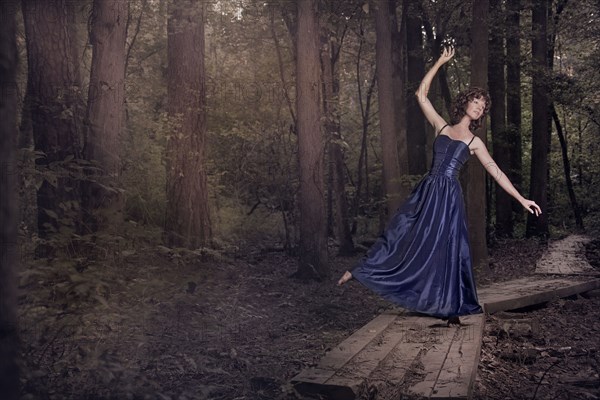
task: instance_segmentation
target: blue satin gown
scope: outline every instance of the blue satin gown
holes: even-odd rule
[[[482,312],[478,299],[472,270],[464,201],[458,177],[461,168],[470,156],[470,144],[439,134],[434,142],[434,154],[431,171],[420,182],[390,221],[386,230],[352,271],[352,276],[368,288],[390,301],[412,311],[444,318],[478,313]]]

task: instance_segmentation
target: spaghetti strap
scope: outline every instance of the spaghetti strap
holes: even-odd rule
[[[467,145],[467,146],[471,146],[470,145],[475,138],[477,136],[473,135],[472,139],[470,141]]]
[[[446,124],[438,131],[437,135],[439,135],[443,130],[444,129],[450,124]]]

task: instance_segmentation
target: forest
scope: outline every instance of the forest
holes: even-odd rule
[[[473,266],[478,284],[526,275],[549,241],[578,232],[600,240],[600,95],[600,1],[590,0],[10,0],[0,2],[1,247],[0,284],[0,390],[3,399],[287,399],[295,398],[288,381],[299,370],[314,363],[330,347],[388,307],[388,303],[357,286],[336,288],[337,277],[359,260],[430,167],[436,131],[427,123],[414,95],[422,78],[448,45],[455,49],[455,56],[435,77],[428,97],[444,119],[451,115],[455,95],[472,86],[487,88],[492,100],[484,125],[475,132],[520,193],[541,205],[541,216],[530,215],[491,178],[474,156],[460,175],[466,205]]]

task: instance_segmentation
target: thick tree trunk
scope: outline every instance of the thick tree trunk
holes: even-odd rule
[[[324,34],[321,56],[321,64],[323,76],[323,98],[326,135],[327,135],[331,185],[328,191],[333,202],[332,212],[334,221],[335,236],[339,245],[338,251],[340,255],[352,255],[354,251],[354,246],[350,230],[349,211],[345,187],[347,182],[344,170],[344,153],[342,144],[343,140],[341,133],[339,109],[339,72],[337,64],[340,47],[334,39]]]
[[[399,206],[404,197],[403,188],[401,184],[400,163],[398,152],[398,140],[396,129],[395,106],[393,88],[393,75],[394,69],[392,57],[392,15],[390,8],[390,2],[386,0],[377,0],[375,13],[376,35],[376,55],[380,129],[381,133],[382,158],[383,166],[383,186],[387,202],[387,212],[390,217]]]
[[[530,184],[530,198],[540,206],[543,212],[539,217],[528,215],[526,233],[528,237],[534,236],[547,237],[548,231],[547,187],[548,181],[548,156],[550,137],[549,102],[547,88],[545,81],[548,76],[548,47],[547,24],[549,0],[533,0],[532,27],[533,32],[532,43],[533,70],[532,85],[532,144]]]
[[[490,8],[492,25],[490,32],[489,50],[490,54],[488,69],[489,87],[490,95],[493,100],[490,111],[491,128],[493,141],[493,153],[494,159],[502,171],[510,171],[510,154],[513,146],[507,133],[506,120],[506,87],[504,69],[505,62],[504,47],[504,15],[500,0],[490,0]],[[495,232],[497,237],[511,237],[513,232],[512,211],[512,198],[496,183],[495,188],[495,203],[496,215]]]
[[[19,367],[17,361],[19,350],[17,332],[17,257],[18,253],[17,238],[17,217],[18,213],[16,180],[17,176],[16,154],[17,134],[16,122],[17,108],[16,73],[17,57],[15,24],[16,2],[4,1],[0,3],[0,13],[2,20],[0,27],[0,179],[0,257],[0,392],[5,400],[15,400],[19,398]]]
[[[419,0],[404,0],[404,11],[406,19],[407,75],[406,106],[407,138],[409,175],[421,175],[427,171],[426,141],[427,137],[425,127],[425,121],[420,110],[416,97],[410,94],[415,92],[422,78],[425,74],[425,67],[423,49],[423,40],[421,14],[419,8]]]
[[[168,102],[167,107],[171,131],[167,141],[167,208],[165,224],[165,241],[167,245],[194,248],[210,245],[212,233],[209,205],[207,176],[205,166],[206,114],[205,106],[206,96],[204,64],[204,3],[191,0],[171,0],[169,4],[168,35]]]
[[[297,4],[297,28],[296,33],[297,51],[296,64],[297,94],[296,105],[297,109],[300,180],[300,234],[299,263],[296,276],[301,279],[321,279],[329,275],[327,259],[326,208],[324,193],[324,143],[321,125],[321,82],[319,58],[319,27],[316,0],[299,0]]]
[[[102,170],[100,180],[104,185],[87,184],[83,201],[87,212],[95,214],[90,222],[102,226],[118,224],[122,219],[122,198],[117,190],[108,190],[104,188],[116,185],[121,172],[121,139],[124,123],[124,86],[126,55],[126,24],[128,11],[127,2],[107,0],[94,0],[90,41],[93,47],[93,52],[87,110],[88,134],[86,140],[86,158],[97,162]],[[102,209],[101,216],[96,210]]]
[[[510,167],[507,171],[508,177],[517,189],[522,193],[522,150],[521,127],[521,81],[520,76],[521,70],[520,66],[521,60],[520,49],[520,0],[507,0],[506,6],[507,10],[506,39],[507,69],[506,73],[507,91],[507,138],[512,150],[509,152],[510,162]],[[513,221],[518,222],[523,221],[523,214],[522,206],[517,202],[513,202]]]
[[[70,38],[65,28],[69,23],[67,0],[58,0],[50,2],[38,0],[22,0],[25,27],[28,62],[28,89],[31,95],[31,118],[35,149],[44,153],[45,157],[38,159],[36,163],[46,178],[37,192],[39,233],[43,237],[52,232],[60,231],[68,234],[79,228],[80,219],[80,181],[69,176],[68,169],[71,160],[80,158],[81,128],[78,124],[78,109],[82,101],[76,89],[78,81]]]
[[[488,259],[486,227],[486,171],[476,159],[472,159],[466,166],[465,176],[464,180],[468,221],[469,236],[470,240],[473,266],[476,270],[488,269]],[[472,45],[471,50],[471,86],[487,88],[488,58],[488,0],[481,0],[473,3],[473,10],[471,30]],[[484,124],[480,129],[474,133],[487,145],[486,128]]]

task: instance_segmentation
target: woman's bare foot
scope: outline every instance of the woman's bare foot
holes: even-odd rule
[[[352,274],[348,271],[347,270],[339,280],[337,284],[339,285],[337,286],[341,286],[347,282],[352,279]]]

